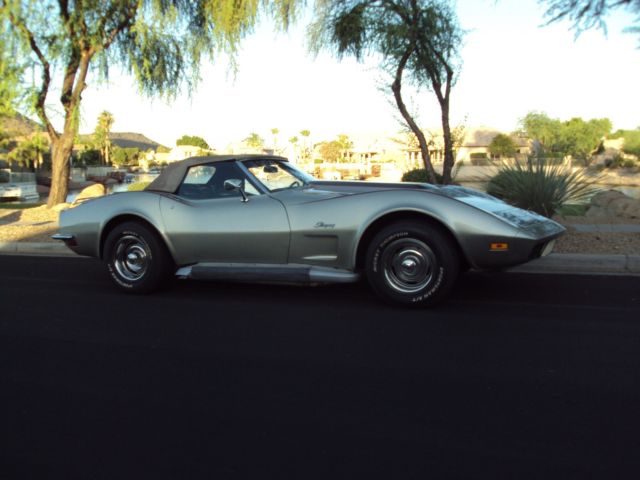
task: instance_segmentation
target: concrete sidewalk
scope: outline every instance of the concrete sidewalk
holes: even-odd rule
[[[593,274],[624,275],[640,276],[640,255],[622,255],[612,254],[606,255],[568,254],[554,253],[549,256],[532,261],[526,264],[508,269],[509,272],[529,273]],[[0,254],[17,255],[72,256],[78,257],[62,243],[46,242],[38,243],[20,242],[16,243],[6,242],[0,242]]]

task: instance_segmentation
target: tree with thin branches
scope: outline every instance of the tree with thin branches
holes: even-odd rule
[[[50,138],[53,150],[52,167],[52,184],[47,206],[64,202],[67,196],[69,163],[76,136],[82,95],[92,74],[99,80],[108,78],[110,69],[117,68],[131,75],[144,95],[173,98],[183,91],[192,92],[199,79],[200,62],[219,53],[227,53],[233,61],[241,40],[251,32],[262,15],[274,16],[279,26],[285,28],[293,17],[299,0],[254,0],[250,1],[220,0],[215,1],[193,0],[0,0],[0,21],[3,44],[15,49],[32,63],[34,70],[34,86],[33,107]],[[55,69],[62,70],[59,88],[63,119],[62,131],[54,128],[51,110],[47,104],[54,82],[58,80]]]
[[[573,28],[577,35],[589,29],[597,28],[607,32],[606,17],[614,10],[624,9],[635,17],[635,25],[628,26],[625,31],[631,33],[640,34],[640,0],[538,0],[542,4],[546,4],[547,8],[545,12],[545,16],[548,24],[554,23],[559,21],[568,20],[573,23]]]
[[[452,5],[446,0],[319,0],[317,6],[317,18],[310,30],[311,51],[318,52],[323,49],[331,50],[340,58],[350,55],[360,60],[367,54],[380,55],[382,68],[393,78],[390,88],[397,106],[406,125],[417,138],[429,182],[436,183],[436,176],[431,160],[426,137],[409,111],[402,94],[403,82],[408,81],[416,86],[429,88],[436,97],[440,107],[445,153],[442,178],[444,183],[451,183],[451,172],[455,161],[453,140],[449,118],[451,90],[455,83],[460,66],[458,53],[462,43],[463,34]]]

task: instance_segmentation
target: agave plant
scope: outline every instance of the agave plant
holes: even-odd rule
[[[515,163],[502,165],[495,176],[490,179],[487,189],[488,193],[520,208],[533,211],[547,217],[552,217],[559,208],[567,203],[578,203],[594,194],[597,190],[594,186],[595,180],[586,177],[582,170],[573,171],[569,168],[560,164],[550,164],[543,158],[530,158],[525,162],[515,161]]]

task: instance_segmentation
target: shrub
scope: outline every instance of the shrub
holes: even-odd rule
[[[606,158],[604,163],[607,168],[619,168],[623,165],[624,161],[623,157],[619,154],[617,154],[612,158]]]
[[[151,182],[137,182],[129,185],[127,189],[129,191],[141,191],[145,189]]]
[[[469,155],[471,166],[487,166],[492,164],[490,160],[485,152],[473,152]]]
[[[640,130],[634,130],[632,131],[626,131],[624,135],[624,141],[623,152],[640,157]]]
[[[80,156],[80,160],[84,165],[89,166],[96,166],[101,165],[102,161],[102,156],[100,151],[96,149],[89,149],[81,152]]]
[[[550,165],[542,158],[534,158],[527,161],[502,166],[494,177],[490,179],[487,189],[488,193],[499,198],[517,207],[532,211],[548,217],[553,216],[560,207],[568,202],[577,203],[594,193],[593,180],[588,180],[580,170],[574,172],[560,165]]]
[[[416,168],[418,169],[409,170],[403,174],[401,180],[404,182],[430,183],[428,179],[426,169],[422,168]],[[440,184],[442,183],[442,176],[436,172],[435,174],[437,183]]]

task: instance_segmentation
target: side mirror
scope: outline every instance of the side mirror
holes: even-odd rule
[[[244,188],[244,181],[240,179],[229,179],[224,181],[224,191],[239,191],[242,197],[242,202],[245,203],[249,201],[245,193]]]

